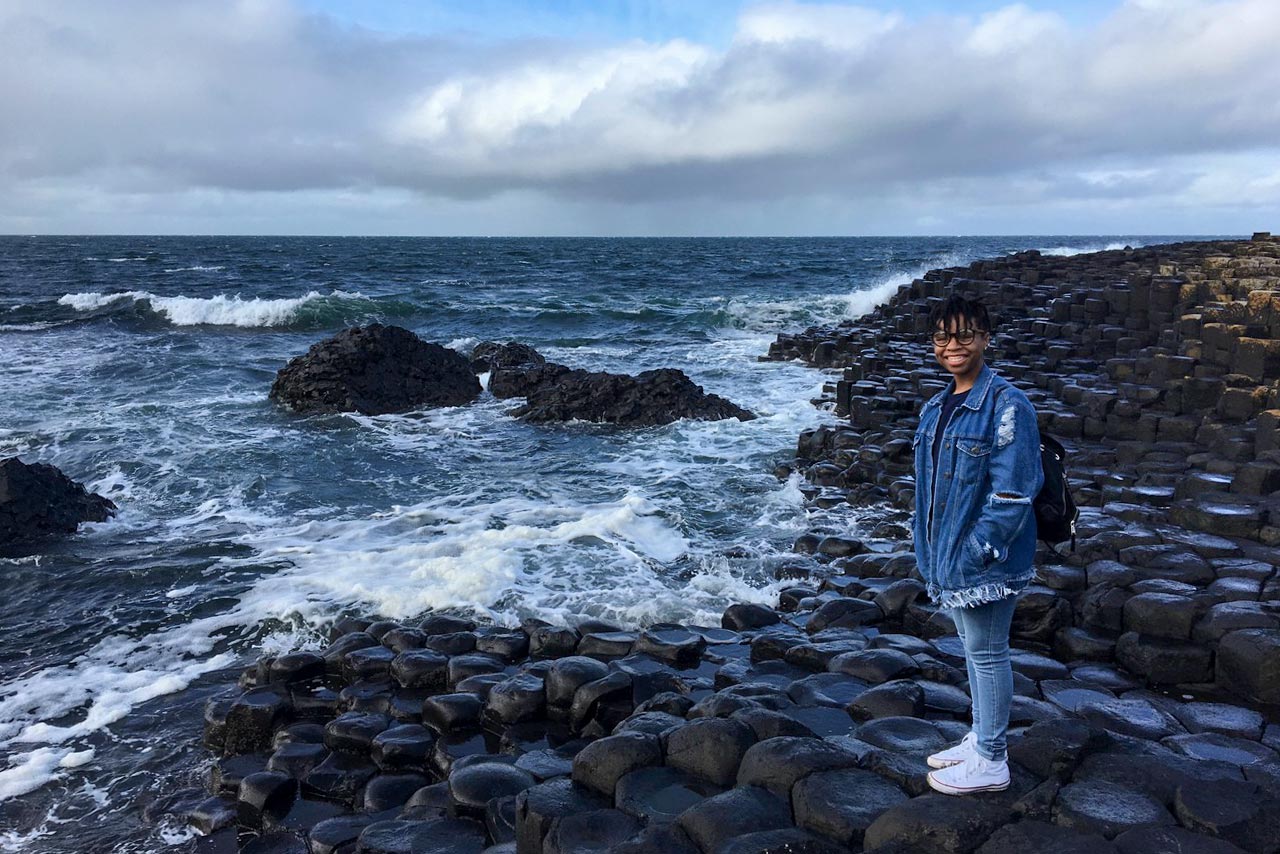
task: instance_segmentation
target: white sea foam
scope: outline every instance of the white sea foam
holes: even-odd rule
[[[186,272],[217,272],[225,270],[225,266],[221,265],[193,265],[184,267],[168,268],[164,270],[165,273]]]
[[[267,327],[284,325],[293,321],[302,307],[317,300],[367,300],[363,294],[335,290],[327,295],[313,290],[300,297],[276,299],[242,298],[238,295],[218,295],[211,297],[164,297],[142,291],[107,294],[93,292],[64,295],[58,300],[59,304],[69,306],[79,311],[92,311],[126,299],[147,303],[152,310],[164,316],[176,326],[213,325],[243,327]]]
[[[453,339],[445,345],[447,349],[451,349],[469,357],[477,344],[481,343],[481,339],[473,336],[466,336]]]
[[[81,767],[93,759],[95,751],[91,749],[76,751],[71,749],[43,747],[29,752],[11,754],[9,766],[0,772],[0,802],[31,792],[53,779],[60,778],[62,770]]]
[[[1113,251],[1123,249],[1127,246],[1134,248],[1142,246],[1142,242],[1136,241],[1128,242],[1111,242],[1104,244],[1089,244],[1081,246],[1070,246],[1062,245],[1040,249],[1041,255],[1058,256],[1068,256],[1103,251]]]

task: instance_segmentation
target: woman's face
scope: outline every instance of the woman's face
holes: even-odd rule
[[[945,328],[941,323],[933,333],[934,355],[940,365],[956,379],[957,385],[962,387],[972,383],[982,368],[985,349],[989,341],[989,332],[978,330],[968,318],[960,317],[951,320]]]

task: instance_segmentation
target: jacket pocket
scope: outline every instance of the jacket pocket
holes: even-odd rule
[[[955,439],[957,452],[955,458],[956,479],[967,486],[978,486],[983,483],[988,472],[992,445],[989,440],[961,437]]]

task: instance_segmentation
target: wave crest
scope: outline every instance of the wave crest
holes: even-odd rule
[[[180,296],[163,297],[142,290],[108,294],[90,292],[64,295],[56,302],[82,312],[94,312],[125,301],[144,305],[176,326],[193,326],[274,327],[288,325],[302,318],[305,308],[313,304],[317,307],[350,301],[370,301],[362,293],[338,291],[325,294],[313,290],[300,297],[275,299],[252,298],[246,300],[239,295],[217,295],[205,298]]]

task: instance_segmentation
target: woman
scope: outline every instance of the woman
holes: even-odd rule
[[[1043,482],[1036,415],[1027,397],[983,362],[991,327],[987,310],[980,302],[953,295],[935,307],[928,318],[935,360],[953,377],[947,388],[924,404],[914,441],[916,478],[914,545],[918,566],[932,600],[950,612],[965,649],[974,728],[959,744],[928,757],[930,786],[937,791],[956,795],[1003,790],[1010,784],[1005,739],[1013,690],[1008,636],[1018,592],[1032,580],[1037,529],[1031,503]]]

